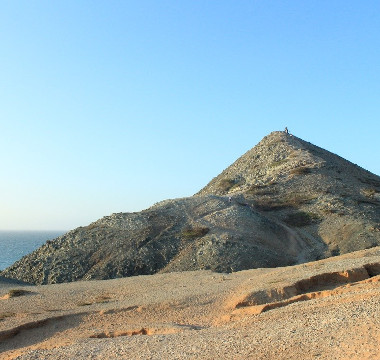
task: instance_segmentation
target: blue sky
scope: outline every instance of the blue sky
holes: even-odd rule
[[[180,1],[69,1],[2,1],[0,5],[0,150],[1,170],[0,229],[70,229],[87,224],[113,212],[139,211],[160,200],[192,195],[270,132],[288,127],[295,135],[342,156],[379,175],[380,93],[380,3],[376,1],[238,1]]]

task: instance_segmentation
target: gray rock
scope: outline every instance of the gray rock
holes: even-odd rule
[[[229,272],[253,268],[283,266],[310,261],[380,245],[380,177],[373,174],[338,156],[293,136],[274,131],[225,170],[193,197],[163,201],[140,213],[120,213],[107,216],[85,227],[78,228],[44,245],[3,271],[1,275],[36,284],[60,283],[88,279],[105,279],[163,272],[205,269],[221,272]]]

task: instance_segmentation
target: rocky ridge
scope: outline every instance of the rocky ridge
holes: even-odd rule
[[[95,279],[106,279],[153,273],[206,269],[221,272],[231,272],[245,269],[284,266],[316,260],[380,245],[380,177],[373,174],[338,156],[298,138],[281,132],[273,132],[266,137],[192,197],[163,201],[146,210],[136,213],[120,213],[107,216],[85,227],[78,228],[44,245],[3,271],[0,275],[36,284],[43,284]]]

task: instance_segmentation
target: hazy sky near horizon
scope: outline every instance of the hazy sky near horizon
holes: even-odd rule
[[[188,0],[88,1],[26,1],[1,0],[0,5],[0,147],[1,170],[0,229],[73,229],[115,212],[139,211],[161,200],[192,195],[270,132],[288,127],[295,135],[335,153],[379,175],[380,93],[380,1],[335,1]]]

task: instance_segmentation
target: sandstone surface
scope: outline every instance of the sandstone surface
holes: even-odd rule
[[[380,309],[380,247],[369,249],[295,266],[253,269],[226,274],[202,270],[130,277],[110,280],[80,281],[63,284],[30,286],[17,284],[10,288],[0,281],[0,358],[6,360],[74,359],[78,360],[91,359],[103,360],[114,359],[259,359],[273,360],[298,359],[349,359],[360,360],[379,359]]]

